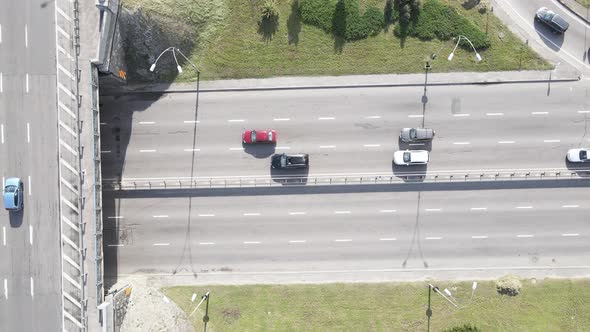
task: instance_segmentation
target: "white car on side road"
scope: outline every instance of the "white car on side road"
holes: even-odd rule
[[[567,160],[571,162],[590,162],[590,149],[584,148],[578,148],[576,149],[572,149],[568,150],[567,155]]]
[[[405,166],[414,165],[420,165],[427,164],[429,160],[429,152],[425,150],[407,150],[403,151],[395,151],[393,160],[394,164],[399,165],[407,165]]]

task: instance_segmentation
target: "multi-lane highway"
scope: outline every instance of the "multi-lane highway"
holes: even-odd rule
[[[197,274],[206,271],[232,271],[237,272],[366,271],[387,269],[532,268],[539,266],[561,268],[586,266],[589,230],[584,221],[588,188],[555,188],[540,183],[538,188],[492,190],[484,184],[471,190],[445,191],[413,187],[389,189],[376,186],[374,192],[355,193],[354,188],[296,191],[291,188],[245,189],[238,191],[104,191],[106,275],[138,273]],[[103,97],[103,145],[104,179],[271,175],[269,156],[278,151],[310,153],[309,175],[415,171],[415,167],[392,167],[392,153],[400,147],[398,137],[400,128],[423,125],[437,130],[432,145],[401,147],[431,149],[431,163],[423,171],[504,169],[577,168],[564,162],[568,148],[589,145],[587,83],[567,83],[428,87],[426,105],[422,104],[424,90],[419,87],[200,93],[198,111],[195,115],[195,94],[170,94],[147,99],[143,96]],[[243,128],[276,128],[278,139],[276,146],[243,147],[240,140]]]
[[[195,94],[171,94],[156,100],[146,100],[143,95],[102,98],[104,112],[102,116],[104,137],[102,149],[104,178],[156,178],[198,176],[227,176],[267,175],[271,174],[269,156],[276,152],[302,152],[310,154],[310,174],[360,173],[369,172],[392,172],[392,153],[399,148],[431,149],[431,161],[428,166],[428,172],[456,170],[566,168],[565,155],[567,149],[590,143],[587,127],[590,114],[587,84],[576,83],[516,85],[428,87],[428,101],[423,112],[422,88],[383,88],[221,93],[201,93],[198,113],[195,121]],[[423,126],[437,130],[433,144],[411,146],[398,142],[399,130],[404,127]],[[244,128],[255,129],[277,129],[277,146],[242,147],[240,134]],[[393,172],[412,171],[416,168],[396,167]]]
[[[432,269],[526,267],[551,266],[557,268],[586,265],[590,249],[590,227],[585,221],[589,209],[587,188],[568,188],[564,189],[528,189],[460,191],[425,191],[358,193],[313,194],[313,188],[308,194],[298,195],[250,189],[237,196],[225,197],[187,197],[183,194],[153,192],[141,197],[131,197],[118,193],[107,193],[111,206],[105,206],[105,240],[107,259],[117,264],[117,272],[122,275],[135,273],[188,274],[216,271],[245,272],[396,269],[428,268]],[[118,224],[118,239],[113,227]]]
[[[55,30],[51,28],[55,25],[54,2],[47,2],[42,5],[28,1],[2,1],[0,15],[0,127],[1,140],[0,149],[0,165],[3,179],[10,177],[20,177],[24,183],[24,208],[23,212],[9,213],[2,208],[0,212],[1,225],[0,262],[0,329],[4,331],[56,331],[61,329],[61,278],[58,205],[57,148],[57,134],[55,44]]]

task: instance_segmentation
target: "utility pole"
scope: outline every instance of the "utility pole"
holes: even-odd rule
[[[204,332],[208,331],[207,330],[207,324],[209,320],[208,312],[209,304],[210,292],[208,292],[202,297],[206,299],[206,309],[205,314],[203,318],[204,326]]]

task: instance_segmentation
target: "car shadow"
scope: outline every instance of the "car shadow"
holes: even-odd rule
[[[566,158],[565,156],[564,161],[569,172],[575,173],[577,176],[584,177],[590,177],[590,164],[589,162],[583,163],[573,163],[567,160],[567,156]]]
[[[270,171],[270,175],[273,182],[279,183],[285,186],[296,185],[306,185],[308,181],[309,172],[309,168],[291,169],[276,169],[269,165]]]
[[[432,149],[432,141],[428,141],[417,143],[411,143],[403,142],[400,137],[399,139],[398,137],[398,142],[399,150],[407,150],[405,149],[412,150],[426,150],[430,152]]]
[[[275,153],[276,143],[268,144],[248,144],[242,143],[243,149],[244,147],[244,152],[245,152],[251,155],[256,158],[263,159],[263,158],[267,158],[273,154]]]
[[[564,39],[564,33],[558,33],[553,30],[543,23],[535,20],[534,25],[535,30],[543,42],[550,48],[555,51],[559,51],[563,45]]]
[[[404,165],[396,165],[392,159],[391,165],[392,163],[392,171],[395,176],[401,179],[405,182],[423,182],[427,173],[427,169],[428,165],[412,165],[408,166]]]
[[[9,216],[10,226],[13,228],[18,228],[22,225],[23,221],[24,211],[24,207],[23,205],[23,209],[19,211],[13,211],[9,212]]]

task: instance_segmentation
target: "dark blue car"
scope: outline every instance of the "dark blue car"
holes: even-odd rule
[[[21,210],[23,206],[23,184],[20,178],[8,178],[5,183],[4,192],[3,190],[4,205],[6,210],[17,211]]]

